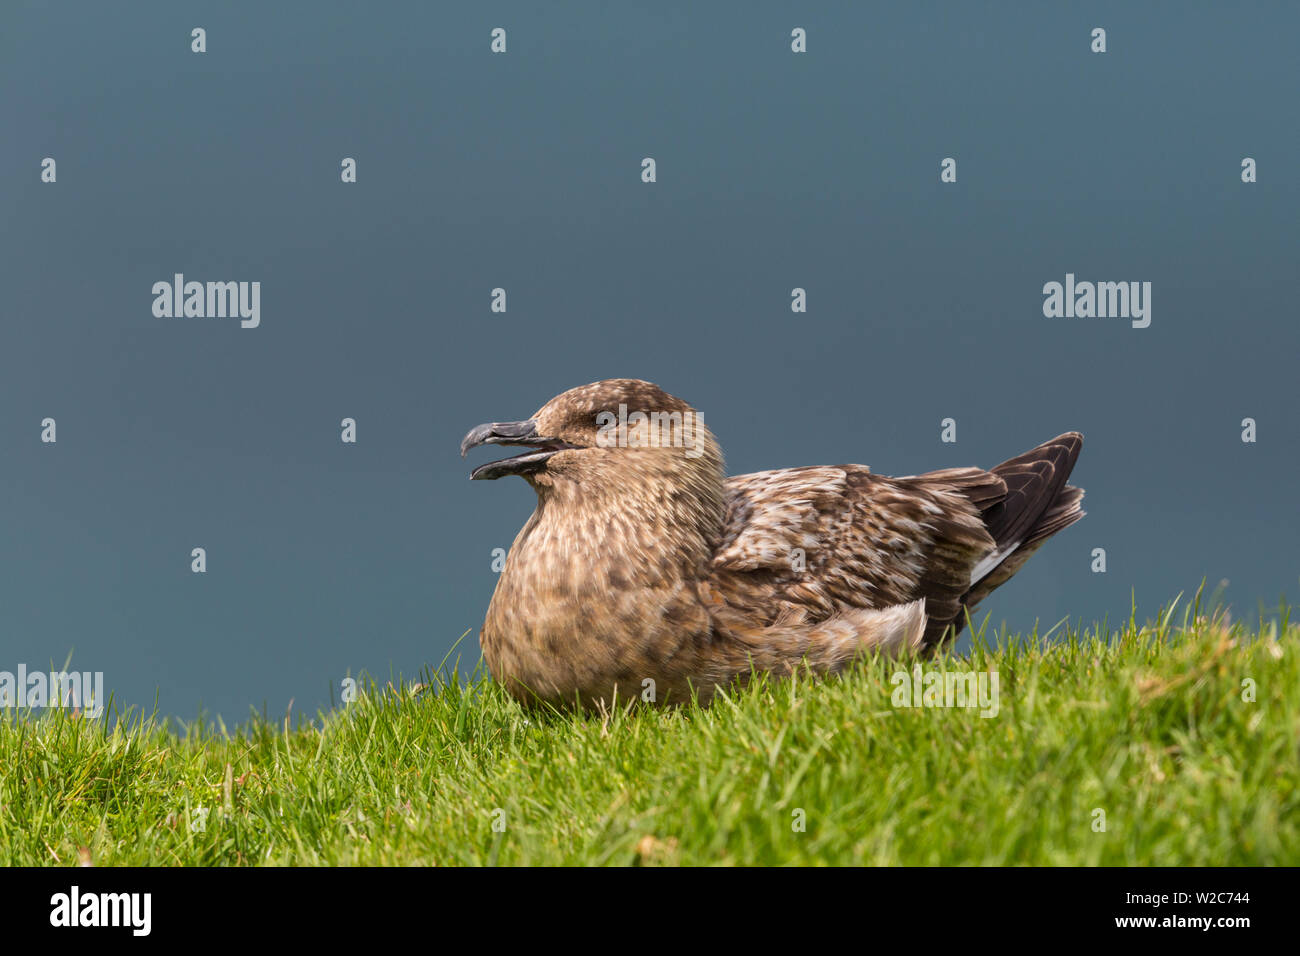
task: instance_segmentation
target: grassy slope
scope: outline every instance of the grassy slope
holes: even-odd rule
[[[152,724],[79,720],[64,712],[0,722],[0,864],[71,864],[85,846],[96,864],[540,864],[545,863],[1300,864],[1300,630],[1285,627],[1279,640],[1201,626],[1182,631],[1158,624],[1109,636],[1070,635],[1060,644],[1028,640],[976,646],[968,657],[925,662],[926,668],[997,669],[1002,711],[992,720],[962,709],[902,709],[891,706],[893,662],[871,659],[840,680],[758,683],[711,707],[581,718],[526,714],[489,681],[451,682],[436,693],[372,692],[311,728],[255,722],[237,732],[177,735]],[[184,823],[196,806],[211,808],[202,832]],[[1245,677],[1258,685],[1255,703],[1241,700]],[[1106,833],[1093,831],[1095,807],[1106,812]],[[505,832],[491,828],[495,808],[504,808]],[[804,833],[791,827],[796,808],[807,815]]]

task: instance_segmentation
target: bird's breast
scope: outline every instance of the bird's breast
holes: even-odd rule
[[[686,646],[707,636],[709,624],[694,578],[683,565],[682,546],[668,534],[658,536],[617,522],[561,522],[536,513],[514,542],[497,583],[482,632],[483,653],[493,675],[519,693],[521,686],[548,698],[571,698],[574,693],[608,696],[614,683],[627,689],[657,675]]]

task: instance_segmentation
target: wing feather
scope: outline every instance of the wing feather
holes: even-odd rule
[[[980,518],[979,503],[991,503],[1006,491],[999,478],[977,469],[958,469],[901,479],[873,475],[864,465],[844,465],[763,472],[729,479],[726,486],[727,510],[722,542],[713,559],[714,585],[729,605],[746,609],[764,624],[790,620],[814,623],[853,609],[876,609],[926,599],[927,644],[960,612],[962,596],[970,589],[972,569],[996,547]]]

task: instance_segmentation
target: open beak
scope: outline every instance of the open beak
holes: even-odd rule
[[[492,480],[508,475],[525,475],[540,471],[551,456],[564,449],[576,447],[558,439],[538,435],[536,420],[518,422],[486,423],[475,427],[468,432],[461,443],[461,456],[465,456],[470,449],[481,445],[492,444],[523,446],[537,450],[479,466],[470,473],[471,480]]]

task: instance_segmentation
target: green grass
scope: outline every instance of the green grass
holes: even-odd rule
[[[223,727],[173,729],[149,718],[80,719],[63,710],[0,721],[0,864],[71,865],[87,853],[96,865],[405,864],[1300,864],[1300,631],[1283,621],[1254,634],[1194,618],[1175,628],[1166,613],[1155,624],[1042,638],[977,640],[970,654],[923,661],[926,669],[997,671],[1001,712],[988,720],[965,708],[894,708],[890,676],[910,665],[869,659],[841,678],[754,683],[705,709],[645,710],[584,717],[524,712],[487,678],[437,678],[422,693],[373,687],[344,709],[296,726],[258,720],[227,734]],[[208,811],[203,830],[190,828],[200,806]],[[1245,679],[1254,680],[1256,700],[1242,700]]]

